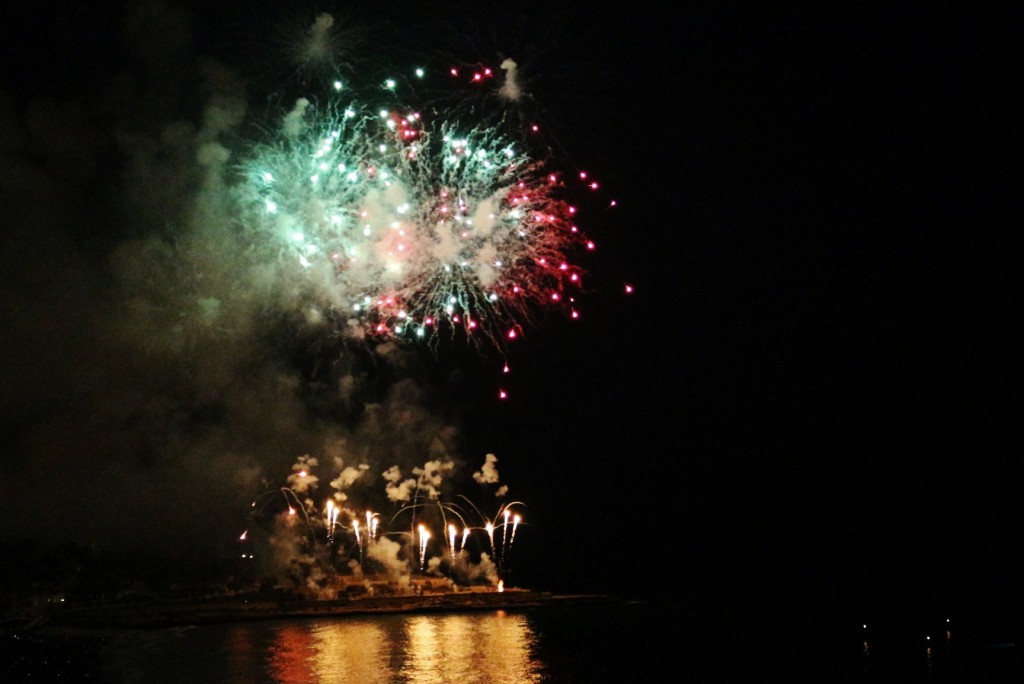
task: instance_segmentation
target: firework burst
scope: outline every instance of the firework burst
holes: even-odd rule
[[[239,187],[246,243],[290,294],[300,293],[312,321],[330,321],[336,331],[349,338],[375,337],[437,340],[458,330],[474,341],[485,339],[500,348],[517,337],[536,312],[555,309],[575,318],[575,295],[580,291],[584,270],[573,259],[593,246],[576,224],[576,209],[564,196],[564,177],[492,125],[423,115],[412,107],[361,105],[339,81],[333,96],[319,105],[301,97],[263,143],[254,146],[241,165],[244,181]],[[380,89],[391,94],[396,82],[385,80]]]

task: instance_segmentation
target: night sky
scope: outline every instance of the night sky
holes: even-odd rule
[[[618,206],[580,219],[599,247],[584,259],[589,276],[578,322],[542,315],[510,355],[509,401],[496,400],[498,356],[455,348],[436,359],[414,348],[381,365],[348,361],[376,403],[413,414],[417,429],[451,435],[450,453],[471,470],[494,452],[511,497],[527,504],[515,571],[523,584],[564,591],[674,592],[689,599],[761,604],[765,598],[866,607],[902,602],[933,611],[1007,609],[1022,601],[1016,548],[1022,535],[1019,408],[1020,378],[1015,231],[1004,226],[1020,212],[1022,192],[1013,94],[1021,88],[1013,36],[1020,17],[917,4],[899,9],[668,9],[666,2],[569,12],[552,3],[456,3],[443,14],[389,2],[374,8],[154,2],[47,3],[46,8],[2,10],[4,76],[0,82],[0,270],[0,533],[7,539],[69,540],[185,557],[228,550],[261,477],[281,483],[297,455],[316,452],[329,432],[353,448],[412,458],[419,437],[350,421],[359,411],[324,399],[315,368],[338,350],[296,333],[282,320],[241,328],[194,346],[176,342],[183,300],[171,285],[191,278],[176,249],[188,242],[175,221],[189,211],[202,176],[183,143],[216,127],[202,112],[214,98],[242,118],[216,128],[226,146],[242,145],[250,122],[302,89],[303,74],[288,62],[288,39],[322,10],[346,17],[352,49],[337,56],[340,69],[518,60],[531,96],[523,115],[542,120],[565,167],[589,169]]]

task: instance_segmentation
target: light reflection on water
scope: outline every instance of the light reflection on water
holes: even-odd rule
[[[151,683],[296,683],[419,684],[456,682],[470,684],[592,684],[596,682],[682,682],[811,681],[838,684],[959,684],[978,682],[1024,682],[1020,639],[984,624],[960,628],[965,640],[947,624],[919,633],[917,619],[906,625],[899,616],[868,625],[836,621],[814,610],[784,615],[714,610],[697,613],[668,602],[595,605],[554,605],[521,610],[434,614],[374,615],[213,625],[126,633],[110,641],[102,654],[105,681]]]
[[[361,682],[381,681],[382,673],[388,672],[388,660],[385,645],[394,636],[388,633],[399,630],[384,630],[380,622],[354,621],[317,622],[309,626],[311,641],[308,649],[301,654],[302,662],[309,664],[310,673],[303,679],[290,678],[275,660],[274,671],[280,681]]]
[[[412,617],[406,625],[407,640],[403,643],[407,649],[407,658],[401,673],[405,682],[540,682],[539,668],[531,656],[531,648],[535,641],[535,636],[525,617],[499,611],[490,615],[452,615],[443,620],[425,616]]]
[[[501,612],[432,615],[402,615],[313,620],[261,622],[132,633],[119,638],[107,651],[108,673],[110,681],[148,682],[216,681],[221,682],[339,683],[343,682],[405,684],[460,682],[483,684],[535,684],[542,681],[542,666],[533,653],[537,638],[525,615]]]

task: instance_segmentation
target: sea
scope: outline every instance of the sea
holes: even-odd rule
[[[94,681],[136,683],[216,683],[491,684],[637,682],[709,682],[932,683],[959,682],[972,684],[1024,682],[1018,633],[1000,626],[963,624],[950,618],[930,620],[883,620],[877,624],[849,624],[840,615],[780,614],[776,621],[758,611],[690,611],[672,601],[626,601],[556,605],[451,613],[393,614],[285,619],[125,631],[103,635],[86,658],[75,656],[74,640],[16,662],[6,662],[0,681]]]

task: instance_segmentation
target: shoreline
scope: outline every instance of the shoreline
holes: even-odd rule
[[[459,592],[320,600],[263,600],[223,598],[176,603],[159,602],[140,605],[119,604],[65,609],[52,613],[37,627],[39,632],[55,635],[93,635],[110,631],[115,632],[127,629],[152,629],[250,621],[412,613],[436,613],[514,609],[556,605],[602,604],[620,602],[619,598],[602,594],[553,594],[549,592],[507,588],[504,592]]]

